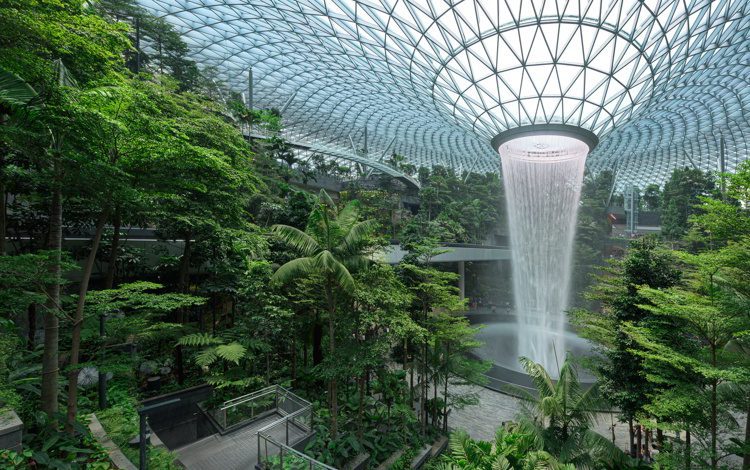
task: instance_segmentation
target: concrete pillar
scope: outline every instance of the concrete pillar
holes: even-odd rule
[[[22,450],[22,440],[23,424],[15,412],[10,410],[0,414],[0,449],[7,449],[19,452]]]
[[[459,276],[458,283],[460,299],[463,300],[465,299],[465,261],[458,261],[458,274]]]

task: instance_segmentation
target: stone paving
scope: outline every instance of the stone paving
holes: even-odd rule
[[[449,424],[452,428],[466,430],[473,439],[493,440],[496,429],[501,426],[503,422],[512,421],[521,408],[520,400],[511,396],[482,387],[457,386],[453,388],[454,393],[466,393],[473,392],[479,395],[479,404],[452,411],[449,420]],[[627,424],[617,422],[616,416],[608,413],[604,413],[599,415],[595,430],[602,435],[611,438],[612,434],[612,426],[614,422],[615,444],[622,448],[627,448],[628,433]]]

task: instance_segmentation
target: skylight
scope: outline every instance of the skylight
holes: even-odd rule
[[[280,108],[293,96],[284,114],[288,133],[296,139],[347,149],[363,144],[365,129],[375,159],[382,151],[403,153],[414,165],[449,165],[461,170],[499,171],[498,158],[488,141],[506,129],[533,124],[568,124],[597,133],[601,143],[589,156],[589,170],[616,169],[619,185],[660,181],[675,167],[693,165],[705,170],[717,170],[722,139],[727,171],[746,158],[750,80],[750,3],[746,0],[492,0],[139,0],[144,7],[175,25],[187,38],[198,64],[216,68],[227,83],[239,91],[247,91],[247,70],[253,67],[255,105]]]

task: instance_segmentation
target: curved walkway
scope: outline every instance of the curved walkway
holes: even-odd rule
[[[513,420],[521,408],[520,399],[483,387],[473,386],[454,386],[451,393],[476,393],[479,397],[479,404],[452,411],[449,420],[449,424],[452,428],[466,430],[473,439],[493,440],[497,429],[504,422]],[[601,413],[595,428],[598,433],[610,439],[612,435],[612,426],[614,422],[615,443],[619,448],[627,449],[628,435],[628,429],[626,424],[617,421],[616,415],[605,413]]]

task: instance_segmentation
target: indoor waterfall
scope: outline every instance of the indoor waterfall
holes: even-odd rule
[[[518,320],[518,356],[525,356],[543,365],[551,375],[556,376],[566,351],[565,328],[572,268],[573,245],[585,160],[590,147],[581,141],[570,137],[551,135],[538,135],[517,138],[502,144],[498,150],[501,156],[506,202],[508,211],[512,257],[513,292],[515,313]]]

